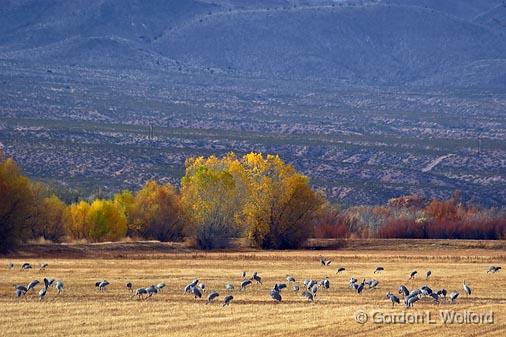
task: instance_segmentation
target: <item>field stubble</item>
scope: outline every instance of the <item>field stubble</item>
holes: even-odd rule
[[[0,259],[2,265],[12,262],[17,265],[14,271],[3,267],[0,272],[0,301],[3,313],[0,318],[0,336],[205,336],[341,336],[360,335],[407,336],[411,335],[464,336],[480,335],[503,336],[506,330],[506,307],[505,270],[494,274],[485,273],[490,265],[504,265],[506,258],[502,249],[442,249],[398,250],[393,249],[371,250],[265,252],[261,251],[197,253],[193,252],[177,252],[160,254],[144,252],[136,258],[86,258],[66,257]],[[368,322],[362,325],[355,322],[355,313],[361,310],[370,314],[375,311],[400,313],[405,310],[403,306],[393,308],[385,296],[387,291],[395,292],[401,283],[411,289],[427,284],[434,289],[444,288],[459,291],[460,296],[455,304],[444,302],[437,307],[427,299],[419,301],[409,313],[432,313],[437,324],[379,324]],[[205,299],[195,300],[192,296],[183,294],[183,287],[196,276],[205,282],[207,291],[215,290],[220,293],[220,301],[228,292],[224,290],[225,283],[232,282],[238,289],[242,271],[257,271],[263,278],[264,286],[255,285],[244,291],[233,291],[234,300],[231,306],[222,308],[221,301],[205,306]],[[306,278],[321,279],[328,276],[331,282],[330,290],[319,289],[315,303],[309,303],[299,294],[287,289],[282,291],[283,301],[276,305],[269,296],[269,289],[277,282],[286,282],[286,274],[293,275],[300,284]],[[62,280],[65,285],[65,292],[58,296],[52,287],[45,300],[40,302],[36,295],[39,288],[22,299],[15,298],[13,284],[26,284],[33,279],[42,280],[44,276]],[[470,311],[480,313],[494,311],[494,324],[443,324],[438,320],[439,310]],[[126,281],[132,281],[135,287],[144,287],[164,281],[167,285],[163,292],[147,300],[133,299],[125,287]],[[380,281],[379,290],[365,290],[360,296],[347,287],[351,276],[361,279],[375,278]],[[112,283],[106,291],[98,293],[93,285],[104,278]],[[473,287],[473,295],[466,297],[462,288],[464,279]],[[22,262],[33,262],[34,270],[22,271],[18,268]],[[332,265],[325,267],[319,263],[320,255],[332,259]],[[46,271],[39,271],[37,266],[41,261],[50,264]],[[382,274],[372,274],[378,264],[386,268]],[[415,280],[408,280],[411,270],[417,270],[419,274]],[[343,275],[336,275],[335,271],[338,266],[347,267]],[[425,281],[425,272],[430,269],[433,275],[429,280]],[[149,259],[150,253],[157,258]]]

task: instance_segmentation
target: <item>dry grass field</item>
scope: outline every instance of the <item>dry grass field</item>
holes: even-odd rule
[[[485,273],[490,265],[506,265],[506,253],[502,245],[447,245],[438,243],[404,242],[393,241],[390,245],[384,244],[374,249],[357,245],[339,250],[316,251],[312,250],[280,252],[247,250],[208,253],[177,249],[149,250],[149,244],[142,247],[101,247],[101,253],[85,254],[97,248],[80,247],[84,253],[77,255],[65,250],[44,250],[1,258],[0,283],[0,336],[271,336],[422,336],[504,336],[506,332],[506,270],[493,274]],[[403,282],[409,289],[427,284],[435,289],[443,287],[461,292],[456,304],[442,303],[438,307],[425,298],[407,310],[402,306],[392,307],[385,295],[388,290],[395,291]],[[299,294],[288,289],[282,290],[283,301],[276,305],[269,296],[269,290],[275,282],[284,282],[287,274],[293,275],[300,284],[306,278],[320,279],[328,276],[332,284],[329,290],[319,289],[315,303],[309,303]],[[371,315],[373,311],[401,313],[405,311],[426,316],[429,311],[436,323],[402,324],[371,323],[360,324],[355,321],[355,313],[361,310]],[[39,301],[34,291],[21,300],[15,297],[13,284],[27,283],[33,279],[41,280],[46,276],[62,280],[65,285],[65,292],[58,296],[52,287],[45,300]],[[494,312],[494,324],[442,324],[439,318],[439,310],[470,311],[478,313]],[[229,307],[221,307],[225,283],[232,282],[238,287],[243,269],[249,273],[257,271],[264,280],[264,286],[254,285],[245,291],[233,291],[234,301]],[[196,276],[205,282],[208,289],[220,291],[220,303],[205,305],[205,299],[195,300],[192,296],[183,294],[183,287]],[[127,280],[133,281],[134,287],[148,286],[164,280],[167,285],[163,292],[147,300],[132,299],[125,287]],[[351,276],[359,278],[375,278],[381,282],[377,290],[365,290],[360,296],[347,287]],[[46,271],[23,271],[19,269],[22,262],[40,263],[46,262],[50,265]],[[95,290],[94,283],[105,278],[112,283],[106,292],[100,293]],[[462,289],[464,279],[473,287],[473,294],[467,298]],[[319,263],[320,255],[333,260],[332,265],[325,267]],[[372,274],[377,264],[386,268],[382,274]],[[409,281],[409,274],[413,270],[418,270],[419,278]],[[347,267],[343,275],[336,275],[335,271],[338,266]],[[16,264],[16,270],[9,270],[5,267],[9,261]],[[432,270],[433,277],[426,282],[425,271]]]

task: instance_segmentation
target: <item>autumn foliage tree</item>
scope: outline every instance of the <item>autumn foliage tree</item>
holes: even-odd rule
[[[126,192],[116,196],[115,201],[122,206],[128,218],[128,224],[129,230],[132,234],[161,241],[177,241],[183,239],[183,224],[181,214],[181,209],[177,192],[171,184],[159,184],[154,181],[148,181],[134,196],[130,195]]]
[[[32,184],[30,180],[22,174],[20,170],[12,159],[6,157],[0,149],[0,252],[6,252],[14,248],[21,241],[29,237],[31,227],[34,223],[37,212],[38,201],[40,197],[40,190],[37,185]]]
[[[69,211],[66,205],[55,195],[51,195],[40,200],[37,209],[37,216],[32,227],[32,237],[37,238],[41,237],[47,240],[58,242],[64,238],[65,234],[65,226],[69,219]]]
[[[206,158],[201,157],[191,158],[186,162],[186,173],[182,180],[181,189],[181,202],[185,212],[185,218],[188,226],[186,233],[195,238],[197,246],[204,249],[225,248],[230,244],[230,238],[241,232],[242,226],[241,217],[243,208],[248,191],[248,187],[245,181],[242,167],[234,155],[230,154],[221,159],[213,156]]]

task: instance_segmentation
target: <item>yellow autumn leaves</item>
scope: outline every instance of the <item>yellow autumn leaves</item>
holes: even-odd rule
[[[0,222],[2,232],[0,240],[11,241],[41,236],[56,241],[64,239],[84,239],[92,241],[115,241],[127,236],[133,236],[166,241],[180,240],[187,236],[193,238],[197,246],[204,249],[228,247],[231,238],[244,237],[253,246],[268,248],[294,248],[300,246],[312,232],[311,220],[324,203],[324,198],[311,189],[308,178],[298,172],[275,155],[264,156],[258,153],[249,153],[240,158],[231,153],[220,158],[215,156],[188,158],[185,165],[185,174],[181,181],[179,193],[172,185],[148,181],[138,192],[123,191],[108,199],[83,200],[67,206],[55,196],[44,196],[37,187],[21,174],[12,160],[0,158]]]

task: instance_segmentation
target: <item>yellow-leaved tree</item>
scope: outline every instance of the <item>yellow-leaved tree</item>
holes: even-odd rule
[[[249,191],[243,168],[235,156],[230,154],[220,159],[214,156],[207,158],[200,157],[187,159],[186,164],[186,173],[182,180],[181,189],[181,201],[185,214],[185,218],[187,225],[186,233],[196,239],[197,246],[203,249],[224,248],[229,245],[231,237],[239,235],[242,229],[242,207]]]
[[[125,214],[120,207],[111,200],[95,199],[91,204],[86,217],[86,221],[89,226],[88,238],[94,241],[116,241],[126,236],[127,230],[127,219]]]
[[[248,224],[247,236],[252,245],[264,248],[277,249],[296,248],[301,246],[312,233],[312,220],[325,200],[322,195],[312,190],[307,177],[299,173],[290,165],[286,164],[276,155],[269,155],[265,157],[257,153],[251,153],[244,156],[242,161],[249,178],[251,195],[244,209],[245,218]]]
[[[131,201],[127,202],[126,212],[128,216],[128,224],[130,233],[134,235],[139,235],[148,238],[155,239],[161,241],[177,241],[183,239],[183,222],[181,216],[181,208],[179,202],[179,198],[175,189],[171,184],[159,184],[154,181],[148,181],[135,195]]]

